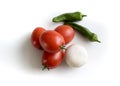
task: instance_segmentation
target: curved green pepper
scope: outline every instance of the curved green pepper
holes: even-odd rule
[[[65,22],[64,24],[70,25],[73,29],[77,31],[84,36],[90,40],[90,41],[95,42],[99,42],[100,43],[100,41],[98,39],[97,35],[89,30],[87,28],[72,22]]]
[[[73,12],[71,13],[65,13],[55,17],[51,20],[54,22],[68,22],[66,21],[70,22],[79,21],[83,19],[83,17],[87,16],[85,15],[80,12]]]

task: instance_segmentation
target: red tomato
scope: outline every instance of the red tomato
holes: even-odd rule
[[[69,43],[73,38],[75,33],[72,27],[68,25],[61,25],[59,26],[54,30],[61,34],[64,38],[65,42],[65,44]]]
[[[42,50],[42,48],[39,42],[39,38],[41,34],[42,33],[46,30],[45,29],[41,27],[38,27],[34,29],[31,36],[31,41],[34,47],[35,47]]]
[[[63,45],[64,47],[65,42],[63,36],[61,35],[57,32],[53,30],[49,30],[44,32],[43,32],[39,39],[40,41],[40,43],[44,50],[48,52],[53,53],[59,51],[62,47]]]
[[[43,66],[48,68],[49,69],[54,68],[60,65],[62,61],[63,56],[63,52],[61,51],[60,51],[53,53],[49,53],[45,51],[44,52],[42,56],[42,62]]]

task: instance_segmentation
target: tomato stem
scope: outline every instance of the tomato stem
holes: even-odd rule
[[[65,46],[66,45],[63,45],[59,47],[63,50],[66,49]]]
[[[49,71],[49,68],[44,64],[42,64],[42,70],[48,69]]]

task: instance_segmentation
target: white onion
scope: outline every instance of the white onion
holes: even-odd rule
[[[72,44],[74,45],[69,46],[66,51],[65,56],[65,60],[67,64],[71,67],[79,67],[83,65],[87,62],[88,55],[86,49],[84,47],[77,44]]]

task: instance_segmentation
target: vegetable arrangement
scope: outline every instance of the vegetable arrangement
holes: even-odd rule
[[[72,41],[75,35],[75,31],[77,31],[86,38],[92,42],[98,42],[100,43],[96,34],[92,32],[88,29],[87,28],[82,26],[75,23],[74,22],[83,20],[83,19],[86,15],[83,14],[79,12],[75,12],[71,13],[65,13],[57,16],[52,19],[52,21],[56,23],[59,22],[63,22],[63,25],[61,25],[55,28],[55,30],[47,30],[42,27],[38,27],[33,30],[31,37],[31,41],[34,47],[36,48],[44,51],[42,56],[42,60],[43,70],[46,69],[50,69],[55,68],[61,64],[64,58],[69,67],[79,67],[83,65],[87,62],[88,55],[86,49],[82,46],[77,44],[71,45],[70,46],[66,48],[65,46],[70,42]]]

